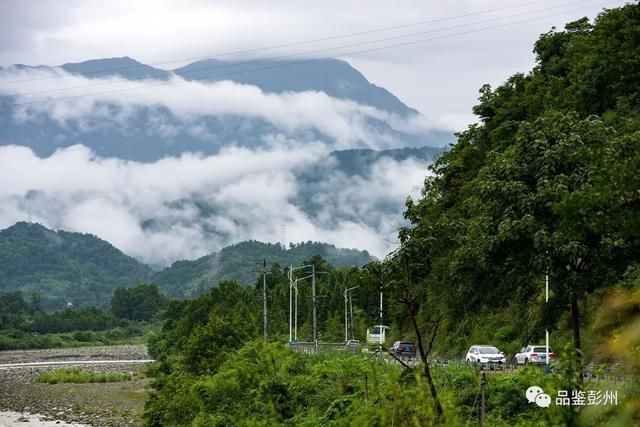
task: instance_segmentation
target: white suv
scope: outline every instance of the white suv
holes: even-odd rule
[[[499,351],[496,347],[485,345],[475,345],[470,347],[468,352],[466,356],[466,361],[468,362],[485,364],[494,363],[506,363],[506,358],[503,352]]]
[[[546,347],[543,345],[535,346],[537,345],[529,345],[522,348],[520,352],[515,355],[515,360],[516,364],[526,364],[531,363],[538,364],[542,364],[546,363]],[[549,361],[551,361],[555,355],[549,347]]]

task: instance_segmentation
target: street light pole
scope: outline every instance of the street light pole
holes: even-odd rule
[[[354,339],[355,339],[354,333],[353,322],[353,310],[352,299],[352,295],[353,294],[349,293],[349,298],[350,314],[350,318],[351,334],[351,338]]]
[[[381,359],[383,356],[383,349],[382,345],[384,329],[383,326],[383,286],[381,282],[380,287],[380,295],[379,318],[379,353]]]
[[[293,285],[292,270],[293,268],[291,264],[289,269],[288,276],[290,284],[289,303],[289,342],[291,345],[292,339],[292,303],[293,297],[292,299]]]
[[[379,315],[379,319],[380,325],[382,325],[383,317],[383,287],[381,283],[380,288],[380,296]]]
[[[267,304],[266,281],[266,259],[263,259],[263,331],[264,341],[267,342],[267,317],[268,319],[267,310]]]
[[[346,287],[343,293],[344,297],[344,324],[345,340],[345,344],[348,340],[348,310],[347,312],[348,298],[347,294],[348,292]]]
[[[294,333],[294,339],[297,343],[297,321],[298,315],[297,317],[298,311],[298,289],[297,285],[298,279],[296,279],[295,282],[295,314]]]
[[[358,287],[353,287],[351,288],[345,288],[343,293],[344,297],[344,310],[345,332],[345,344],[348,340],[348,327],[349,323],[348,316],[348,303],[351,307],[351,317],[352,337],[353,339],[353,313],[351,301],[351,295],[350,291]]]
[[[291,264],[288,274],[289,279],[290,283],[289,308],[289,342],[292,342],[292,293],[295,288],[295,323],[293,326],[294,330],[293,339],[297,342],[297,297],[298,295],[297,282],[300,278],[293,279],[293,272],[296,270],[303,269],[308,267],[311,265],[305,265],[294,268]],[[307,276],[301,279],[305,279],[311,276]]]

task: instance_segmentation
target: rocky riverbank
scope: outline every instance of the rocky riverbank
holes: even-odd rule
[[[62,422],[59,420],[54,421],[52,420],[46,420],[45,417],[38,414],[22,413],[11,411],[5,411],[7,412],[0,411],[0,427],[9,427],[17,425],[21,427],[91,427],[83,424]]]
[[[56,366],[47,367],[38,366],[20,368],[0,369],[0,411],[11,411],[41,414],[43,420],[57,421],[107,427],[114,426],[141,425],[141,416],[147,394],[146,387],[149,379],[138,379],[131,381],[111,383],[67,384],[37,384],[36,379],[41,373],[60,368]],[[112,346],[0,352],[0,364],[52,361],[87,360],[140,360],[149,358],[145,346],[139,345]],[[125,372],[140,373],[145,365],[128,363],[113,363],[102,365],[74,365],[87,371],[98,372]]]

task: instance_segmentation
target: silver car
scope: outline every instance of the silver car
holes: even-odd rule
[[[531,363],[536,364],[546,364],[546,347],[543,345],[529,345],[522,348],[520,352],[516,354],[514,358],[516,364],[527,364]],[[550,363],[555,355],[549,347],[549,360]]]

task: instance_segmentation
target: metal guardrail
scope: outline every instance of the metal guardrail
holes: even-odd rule
[[[356,351],[356,349],[352,347],[347,347],[345,343],[328,343],[318,342],[317,347],[317,352],[330,351]],[[312,342],[291,342],[287,344],[290,349],[294,351],[306,353],[312,353],[316,352],[316,345]]]

